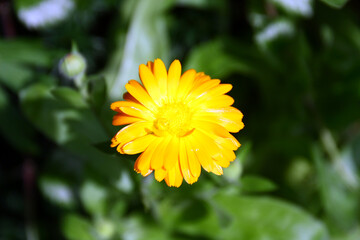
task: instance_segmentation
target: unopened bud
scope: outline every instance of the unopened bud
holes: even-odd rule
[[[61,60],[60,65],[60,70],[63,75],[69,78],[75,78],[82,75],[85,72],[86,68],[86,61],[84,57],[79,53],[77,52],[73,52],[75,53],[70,53],[68,54]]]

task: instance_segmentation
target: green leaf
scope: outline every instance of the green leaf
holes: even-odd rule
[[[258,240],[263,239],[290,240],[323,240],[328,239],[327,232],[322,223],[318,221],[302,210],[294,206],[284,202],[270,198],[258,197],[244,197],[227,195],[220,193],[213,198],[215,206],[229,218],[229,223],[221,229],[218,237],[222,239],[235,239]]]
[[[52,202],[60,206],[69,208],[74,206],[75,202],[74,196],[70,186],[63,181],[59,179],[57,179],[50,177],[45,176],[41,178],[39,184],[40,184],[40,188],[45,197]]]
[[[276,189],[277,188],[275,184],[269,180],[258,176],[252,176],[248,175],[241,178],[241,187],[242,191],[247,192],[263,192],[272,191]]]
[[[93,182],[87,181],[82,187],[80,192],[80,196],[83,203],[87,211],[92,214],[97,215],[102,215],[105,213],[106,203],[107,194],[106,189],[99,185]]]
[[[353,166],[347,166],[351,169],[346,169],[346,162],[342,163],[345,159],[338,159],[332,165],[323,158],[319,147],[315,146],[313,148],[313,157],[318,175],[318,179],[317,179],[323,205],[329,225],[333,233],[338,234],[344,233],[350,230],[352,226],[357,223],[357,212],[359,205],[359,191],[354,185],[349,184],[349,178],[352,183],[354,180],[358,189],[358,184],[357,179],[352,180],[351,178],[354,174],[352,171]]]
[[[96,240],[96,239],[91,233],[93,229],[92,228],[91,224],[84,218],[78,215],[74,214],[67,214],[62,220],[62,230],[67,239],[72,240]]]
[[[0,55],[2,59],[6,59],[6,62],[16,64],[24,64],[32,66],[49,67],[53,64],[53,59],[54,51],[45,48],[42,42],[36,40],[30,39],[0,40]]]
[[[165,240],[172,239],[166,231],[154,223],[153,219],[147,219],[146,220],[145,215],[137,214],[133,214],[123,220],[122,228],[121,230],[122,234],[122,238],[120,239],[126,239],[139,240],[148,239]]]
[[[219,39],[208,42],[196,47],[189,55],[185,65],[184,69],[188,69],[192,68],[199,72],[203,72],[213,78],[225,78],[230,75],[234,73],[248,73],[252,71],[251,67],[244,61],[238,59],[234,57],[229,53],[225,51],[226,42],[222,39]]]
[[[47,137],[74,153],[86,164],[86,169],[90,171],[94,176],[102,180],[117,179],[119,175],[121,165],[125,164],[117,158],[104,153],[98,150],[94,145],[101,142],[110,141],[111,137],[107,134],[97,118],[91,110],[81,102],[79,93],[73,90],[65,90],[63,89],[59,91],[54,87],[43,84],[35,84],[21,91],[20,97],[22,110],[26,116],[34,125],[39,130]],[[51,93],[55,91],[59,95],[56,97]],[[65,92],[69,93],[69,96],[66,96]]]
[[[21,92],[21,105],[24,112],[27,116],[39,129],[56,142],[62,144],[76,140],[85,142],[96,143],[104,141],[108,138],[95,116],[83,101],[79,93],[71,89],[63,88],[55,88],[42,84],[37,84],[29,87]],[[54,97],[53,93],[57,96],[58,97]]]
[[[203,200],[191,198],[187,199],[181,199],[167,198],[162,201],[158,207],[158,213],[165,229],[172,231],[179,231],[190,236],[203,236],[211,237],[219,233],[220,227],[218,216],[209,203]]]
[[[88,107],[86,102],[85,101],[79,93],[73,89],[66,87],[59,87],[51,90],[51,94],[55,96],[57,99],[77,108],[84,108]]]
[[[320,0],[331,6],[335,8],[341,8],[349,1],[347,0]]]
[[[0,87],[0,130],[2,135],[14,148],[23,153],[29,154],[34,154],[38,153],[40,149],[37,144],[35,136],[35,132],[18,109],[11,101],[7,92]]]
[[[0,59],[0,79],[1,83],[15,92],[19,91],[22,87],[26,85],[31,79],[33,75],[33,72],[28,68],[20,64],[6,61],[4,61]]]

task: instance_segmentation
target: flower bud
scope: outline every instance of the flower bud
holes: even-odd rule
[[[66,77],[71,79],[83,75],[86,69],[86,61],[84,57],[79,53],[78,52],[74,52],[68,54],[61,60],[59,68],[60,68],[60,72]]]

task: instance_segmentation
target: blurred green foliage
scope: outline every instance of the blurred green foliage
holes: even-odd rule
[[[360,240],[360,110],[360,5],[358,1],[336,0],[133,0],[16,0],[0,2],[2,22],[0,45],[0,128],[3,150],[0,168],[0,239],[67,239],[71,240],[164,239],[325,240]],[[221,177],[203,172],[198,182],[192,185],[183,184],[179,189],[169,188],[163,183],[156,182],[152,176],[144,178],[132,171],[136,156],[121,155],[109,147],[111,137],[120,129],[111,125],[112,113],[109,108],[110,102],[122,99],[125,83],[132,78],[137,79],[138,65],[161,57],[167,65],[175,58],[182,61],[184,70],[193,68],[232,84],[235,104],[244,114],[245,129],[235,135],[243,145],[236,153],[237,158]],[[71,52],[71,42],[76,43],[87,64],[87,74],[79,76],[65,76],[58,70],[62,58]],[[64,11],[53,18],[44,12],[44,5],[52,11]],[[38,25],[25,22],[38,19]]]

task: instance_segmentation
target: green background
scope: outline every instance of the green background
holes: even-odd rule
[[[5,0],[1,3],[0,76],[0,138],[2,149],[0,164],[0,239],[53,239],[85,240],[186,239],[295,240],[356,240],[360,239],[360,36],[360,2],[355,0],[104,0],[77,0],[61,1],[39,0]],[[121,99],[126,81],[138,78],[138,65],[161,57],[167,67],[175,59],[181,60],[184,70],[193,68],[234,86],[230,94],[235,100],[235,106],[243,112],[245,128],[235,135],[242,145],[236,153],[237,159],[219,177],[202,171],[199,181],[191,186],[184,182],[180,188],[168,188],[164,182],[157,183],[152,176],[144,178],[132,170],[136,156],[121,155],[109,147],[111,137],[120,129],[111,125],[113,113],[109,107],[111,102]],[[72,2],[71,6],[62,19],[43,19],[41,26],[28,27],[25,20],[19,17],[23,11],[36,8],[52,1],[60,11],[64,2]],[[68,78],[58,70],[62,58],[76,46],[87,62],[86,72],[75,79]],[[39,11],[36,16],[41,18],[46,13]]]

